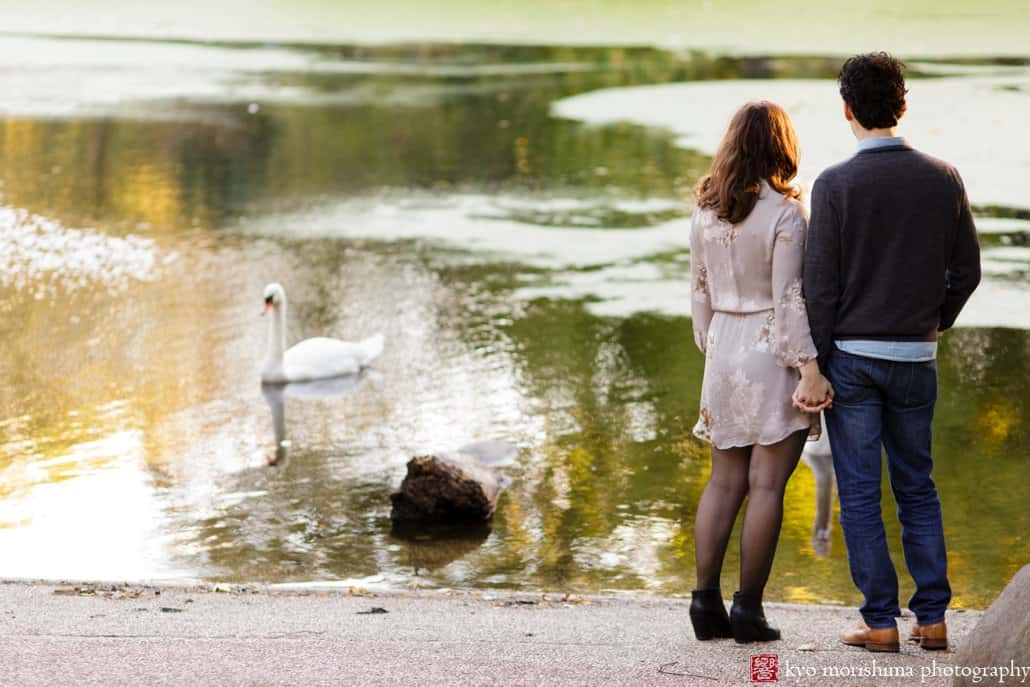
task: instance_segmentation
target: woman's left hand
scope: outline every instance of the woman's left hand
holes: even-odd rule
[[[792,396],[793,406],[804,412],[817,413],[824,409],[832,406],[834,393],[831,383],[821,374],[815,360],[806,362],[801,368],[802,376]]]
[[[833,407],[833,394],[832,385],[827,381],[826,383],[829,388],[829,392],[823,401],[818,403],[805,403],[799,394],[801,384],[799,382],[799,388],[796,389],[792,397],[793,406],[798,409],[804,412],[813,414],[818,413],[825,409]]]

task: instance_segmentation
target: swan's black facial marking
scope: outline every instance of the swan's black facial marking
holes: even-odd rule
[[[265,304],[270,305],[274,304],[273,303],[274,297],[273,295],[267,295],[264,300]]]

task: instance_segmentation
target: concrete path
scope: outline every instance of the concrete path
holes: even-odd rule
[[[86,685],[172,685],[176,687],[247,685],[670,685],[749,685],[750,656],[762,653],[778,656],[779,684],[829,685],[948,685],[952,681],[940,673],[953,664],[954,653],[932,653],[905,646],[901,655],[871,654],[837,644],[837,630],[858,618],[854,609],[767,604],[767,616],[783,630],[785,640],[764,645],[737,646],[732,640],[697,642],[690,631],[686,600],[642,597],[572,597],[493,593],[435,592],[368,594],[362,590],[286,591],[247,587],[200,588],[0,583],[0,685],[7,687]],[[948,623],[957,641],[979,620],[980,612],[952,612]]]

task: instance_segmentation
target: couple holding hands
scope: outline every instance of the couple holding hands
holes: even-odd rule
[[[706,355],[700,414],[694,433],[711,443],[712,469],[695,518],[697,581],[689,614],[698,640],[732,636],[739,643],[776,640],[781,634],[767,623],[761,604],[779,538],[785,489],[807,438],[820,434],[823,417],[831,443],[851,575],[864,598],[861,624],[840,634],[842,642],[875,651],[898,651],[898,583],[881,516],[881,446],[885,449],[890,482],[898,506],[905,560],[917,587],[908,604],[918,622],[909,639],[930,650],[947,648],[945,612],[951,598],[940,504],[932,477],[931,426],[937,393],[936,354],[938,334],[951,326],[980,280],[979,244],[962,180],[953,166],[915,150],[895,129],[906,108],[903,65],[885,52],[854,56],[844,63],[838,79],[845,117],[859,143],[855,156],[824,171],[813,186],[809,219],[795,184],[799,155],[796,133],[785,110],[770,102],[748,102],[734,116],[707,175],[698,183],[696,209],[691,221],[692,307],[695,341]],[[741,533],[740,582],[727,614],[720,587],[723,558],[744,497],[748,499]]]

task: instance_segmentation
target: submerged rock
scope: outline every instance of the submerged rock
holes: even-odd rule
[[[454,523],[463,522],[483,522],[492,516],[501,485],[499,478],[493,470],[485,466],[474,456],[460,452],[415,456],[407,463],[407,474],[397,491],[391,495],[391,519],[395,522]]]
[[[405,562],[416,576],[423,572],[442,568],[476,550],[487,540],[492,530],[489,521],[476,522],[438,523],[429,523],[418,521],[394,521],[390,534],[401,544]]]

